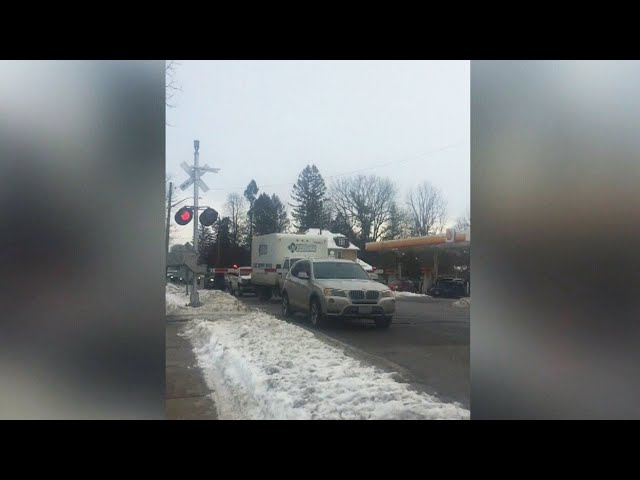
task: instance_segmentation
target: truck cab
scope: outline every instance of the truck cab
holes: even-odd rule
[[[239,267],[241,268],[230,269],[227,275],[228,277],[228,284],[229,292],[233,295],[241,296],[247,293],[255,293],[255,289],[251,281],[252,275],[252,271],[251,267]]]

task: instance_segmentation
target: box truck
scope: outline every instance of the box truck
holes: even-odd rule
[[[284,278],[289,270],[296,261],[305,258],[328,258],[328,242],[326,237],[309,236],[298,234],[280,234],[279,233],[253,237],[251,257],[252,261],[252,282],[261,301],[269,300],[273,296],[279,296]]]

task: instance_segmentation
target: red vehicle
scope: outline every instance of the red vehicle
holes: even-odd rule
[[[406,280],[395,280],[388,283],[388,287],[393,291],[405,292],[416,293],[417,289],[415,285],[412,281]]]

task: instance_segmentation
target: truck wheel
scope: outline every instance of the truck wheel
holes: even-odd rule
[[[269,300],[271,295],[271,289],[268,287],[261,286],[259,290],[259,299],[263,302],[265,302]]]
[[[289,303],[288,294],[285,292],[283,292],[282,297],[282,315],[286,318],[291,317],[292,313],[291,308]]]
[[[310,303],[309,314],[309,319],[313,327],[317,328],[321,328],[325,323],[320,304],[317,298],[313,298]]]
[[[389,328],[392,322],[393,317],[389,317],[376,318],[375,321],[376,327],[379,329],[384,329]]]

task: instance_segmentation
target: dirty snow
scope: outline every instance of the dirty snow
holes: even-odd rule
[[[435,397],[409,389],[407,385],[395,381],[392,374],[364,364],[346,355],[339,349],[325,343],[308,331],[295,325],[284,322],[262,312],[254,312],[213,321],[194,318],[182,335],[190,339],[199,364],[214,395],[220,419],[469,419],[469,411],[456,404],[442,403]]]
[[[429,298],[433,298],[430,296],[425,294],[421,294],[408,292],[404,292],[394,291],[394,295],[397,297],[412,297]]]
[[[453,307],[464,308],[469,308],[471,304],[471,299],[470,297],[466,297],[458,300],[452,303]]]
[[[240,302],[234,297],[220,290],[198,290],[200,299],[202,306],[196,308],[188,306],[190,298],[186,293],[186,286],[182,285],[176,285],[169,283],[166,287],[166,313],[172,315],[204,315],[216,313],[235,312],[245,312],[249,310],[247,306]]]

